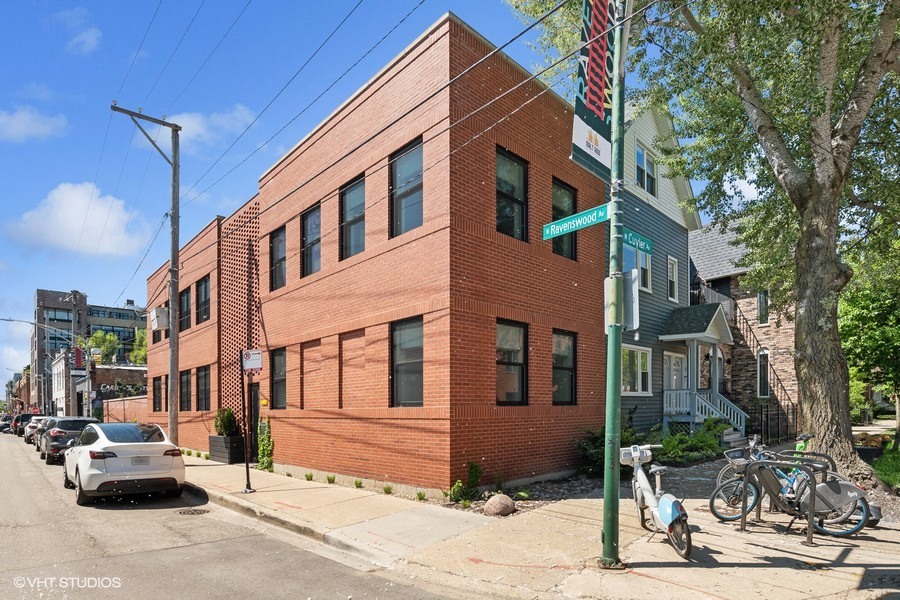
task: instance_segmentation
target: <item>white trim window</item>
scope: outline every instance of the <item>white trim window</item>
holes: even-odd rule
[[[667,294],[668,299],[675,302],[678,302],[678,260],[670,256],[668,259]]]
[[[771,391],[769,381],[769,351],[765,348],[760,350],[757,356],[757,394],[759,398],[769,398]]]
[[[636,152],[635,156],[636,170],[636,177],[639,187],[653,196],[657,196],[657,177],[655,157],[640,144],[636,144]]]
[[[641,290],[652,293],[651,266],[651,255],[638,250],[631,246],[623,246],[623,273],[637,268],[639,272],[639,286]]]
[[[651,360],[652,354],[650,349],[623,345],[622,350],[622,395],[637,395],[648,396],[652,394],[651,385]]]

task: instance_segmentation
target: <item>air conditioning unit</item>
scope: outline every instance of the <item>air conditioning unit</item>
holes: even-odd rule
[[[158,307],[152,309],[150,312],[151,328],[152,331],[165,330],[169,330],[169,317],[168,308],[164,307]]]

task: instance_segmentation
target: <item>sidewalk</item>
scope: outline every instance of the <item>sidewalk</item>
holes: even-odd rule
[[[748,532],[738,532],[739,524],[721,524],[709,514],[706,495],[718,469],[717,463],[686,469],[670,469],[665,483],[671,492],[684,496],[692,530],[693,552],[689,562],[678,557],[662,534],[650,534],[641,528],[628,492],[623,491],[620,506],[619,555],[628,568],[618,571],[601,570],[596,566],[602,550],[603,499],[597,498],[565,500],[507,518],[495,518],[382,494],[381,490],[348,488],[251,470],[251,483],[256,492],[244,495],[245,473],[243,465],[226,465],[185,456],[188,480],[193,492],[207,495],[211,501],[255,516],[359,556],[402,577],[411,577],[452,586],[463,596],[526,598],[812,598],[878,598],[900,593],[900,523],[886,523],[847,539],[815,536],[816,547],[805,547],[800,525],[787,534],[780,533],[787,518],[763,512],[763,523],[748,524]]]

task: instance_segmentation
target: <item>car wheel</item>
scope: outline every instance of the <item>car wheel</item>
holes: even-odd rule
[[[69,489],[70,489],[74,488],[74,484],[69,479],[67,475],[65,464],[63,466],[63,484],[64,488]]]
[[[80,506],[85,506],[91,504],[91,499],[84,491],[81,484],[80,479],[80,475],[76,470],[75,481],[75,488],[76,504]]]
[[[170,498],[176,498],[181,496],[183,492],[183,487],[180,487],[174,490],[167,490],[165,493],[166,496]]]
[[[42,451],[40,451],[40,459],[44,460],[49,458],[46,452]],[[49,465],[49,462],[48,463]]]
[[[42,458],[44,458],[45,462],[45,464],[50,465],[54,463],[56,458],[52,455],[48,453],[42,452]]]

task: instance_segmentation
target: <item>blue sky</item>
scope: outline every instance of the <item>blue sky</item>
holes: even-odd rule
[[[256,192],[258,177],[309,131],[447,11],[453,11],[493,43],[500,46],[524,28],[502,0],[372,0],[333,0],[325,2],[286,0],[144,0],[140,2],[69,2],[45,0],[23,0],[6,4],[0,54],[0,166],[5,190],[0,217],[0,317],[31,321],[36,288],[86,292],[90,303],[122,307],[127,298],[145,304],[147,276],[169,259],[168,220],[151,247],[150,242],[170,204],[170,166],[149,145],[127,116],[110,111],[110,102],[182,125],[181,242],[185,243],[217,215],[228,215]],[[29,324],[0,322],[0,380],[5,381],[29,362]],[[280,133],[274,135],[410,12],[410,16],[342,80]],[[521,39],[506,52],[528,69],[540,60]],[[330,40],[273,102],[278,93],[353,8],[357,8]],[[169,153],[169,132],[160,135],[160,146]],[[227,153],[227,149],[256,118],[256,122]]]

